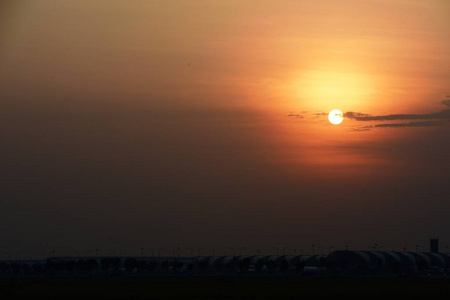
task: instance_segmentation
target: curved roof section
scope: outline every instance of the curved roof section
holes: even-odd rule
[[[234,257],[232,256],[224,256],[220,257],[217,261],[216,259],[215,265],[225,265],[233,261],[234,259]]]
[[[304,262],[308,260],[310,256],[308,255],[300,255],[299,257],[298,255],[298,260],[302,262]]]
[[[370,256],[366,253],[362,251],[350,251],[344,250],[346,251],[334,251],[327,256],[327,261],[337,263],[338,267],[345,268],[353,266],[364,266],[368,267],[371,261]]]
[[[355,251],[356,254],[361,256],[367,264],[368,265],[370,265],[371,260],[369,254],[368,254],[363,251]]]
[[[410,252],[415,258],[416,260],[416,264],[422,263],[423,264],[428,267],[430,266],[430,259],[426,254],[422,253],[418,253]]]
[[[200,263],[200,262],[205,263],[209,263],[209,262],[212,257],[210,256],[207,256],[203,257],[198,257],[197,262]]]
[[[441,253],[438,255],[442,256],[445,261],[445,265],[448,269],[450,266],[450,255],[448,254]]]
[[[248,257],[250,261],[250,264],[257,264],[257,263],[261,258],[262,260],[262,256],[257,256],[256,255]]]
[[[447,267],[448,265],[446,261],[445,257],[443,254],[435,253],[424,253],[422,254],[427,255],[430,261],[430,262],[429,266],[434,267]]]
[[[397,252],[389,251],[385,251],[387,252],[382,252],[385,257],[385,263],[388,264],[388,263],[390,264],[395,262],[396,263],[401,263],[401,259]]]
[[[386,257],[385,256],[382,252],[376,251],[366,251],[364,252],[368,254],[370,261],[370,265],[373,266],[381,266],[385,265],[386,261]]]
[[[316,267],[320,259],[324,258],[324,256],[320,255],[312,255],[303,260],[305,266]]]
[[[242,256],[237,256],[233,258],[237,261],[241,261],[245,259],[250,259],[250,256],[246,255],[240,255]]]
[[[296,256],[290,255],[285,255],[278,257],[275,262],[277,263],[275,264],[280,264],[284,261],[289,262],[287,263],[291,263],[292,260],[296,260]]]
[[[408,266],[415,266],[416,264],[416,260],[415,256],[411,253],[407,252],[394,252],[397,253],[399,255],[401,262],[401,264]]]
[[[267,256],[265,256],[262,258],[264,262],[271,261],[275,261],[278,257],[279,256],[269,255]]]
[[[208,265],[211,266],[215,265],[216,263],[221,257],[217,256],[211,256],[208,260]]]

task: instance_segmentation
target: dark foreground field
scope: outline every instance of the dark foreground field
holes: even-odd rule
[[[1,299],[29,296],[42,296],[49,299],[56,297],[73,298],[79,298],[85,296],[92,296],[96,299],[200,299],[290,299],[302,296],[315,298],[345,296],[356,296],[360,297],[375,296],[381,297],[398,296],[418,297],[423,298],[433,296],[450,296],[450,281],[446,280],[404,279],[329,279],[319,278],[315,279],[295,278],[176,278],[150,278],[146,279],[138,278],[104,279],[59,279],[1,279],[0,284],[0,295]]]

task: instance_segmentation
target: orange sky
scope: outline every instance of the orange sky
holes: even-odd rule
[[[137,247],[139,236],[163,233],[156,240],[171,246],[177,244],[176,225],[158,218],[161,229],[147,232],[135,229],[150,222],[135,217],[135,210],[163,216],[174,207],[177,218],[190,226],[190,238],[209,234],[208,226],[220,232],[226,243],[241,243],[254,233],[273,212],[265,207],[283,204],[276,218],[280,227],[268,228],[269,236],[286,229],[286,236],[273,239],[285,244],[295,236],[294,226],[314,227],[323,214],[297,221],[291,214],[295,211],[324,209],[330,221],[351,237],[353,220],[370,226],[370,221],[358,220],[360,211],[376,207],[369,214],[385,227],[389,223],[376,208],[387,207],[387,215],[396,216],[401,206],[390,207],[390,199],[428,194],[423,178],[437,184],[448,177],[440,170],[449,163],[444,154],[449,148],[447,119],[438,119],[440,126],[416,125],[401,128],[369,127],[389,123],[408,123],[412,120],[366,121],[346,118],[340,126],[331,125],[324,114],[333,109],[375,115],[411,114],[420,115],[443,111],[446,107],[442,103],[450,93],[450,2],[446,0],[314,1],[211,1],[207,0],[161,1],[68,1],[39,0],[35,1],[5,1],[0,4],[0,94],[3,104],[0,114],[4,144],[2,156],[11,200],[9,213],[20,211],[20,205],[45,208],[54,205],[72,216],[64,222],[45,210],[30,210],[30,225],[49,231],[57,224],[78,236],[96,220],[83,210],[84,205],[95,202],[94,211],[102,211],[106,203],[113,203],[104,214],[105,224],[117,223],[120,210],[133,225],[123,225],[122,239],[130,230],[138,230],[137,236],[127,237],[127,246]],[[223,223],[214,228],[206,218],[199,224],[200,208],[204,205]],[[233,240],[233,234],[219,228],[244,224],[250,219],[249,229],[242,232],[242,240]],[[313,236],[323,236],[322,243],[339,243],[319,230],[305,233],[305,240],[311,242]],[[92,238],[78,241],[88,244],[108,234],[110,225],[101,225]],[[429,233],[448,224],[443,219],[420,233],[417,238],[427,238]],[[364,208],[356,195],[341,195],[354,190],[360,195],[372,192]],[[408,227],[421,210],[403,216]],[[418,201],[417,206],[431,215],[435,209]],[[390,195],[383,191],[394,182],[398,188]],[[362,234],[353,240],[357,246],[366,243]],[[435,201],[442,204],[445,197],[440,191]],[[303,200],[293,201],[293,196],[305,193]],[[222,210],[238,218],[234,224]],[[120,247],[107,239],[104,247]],[[12,246],[21,244],[10,233]],[[331,191],[326,186],[342,194],[335,199]],[[110,191],[111,181],[118,188],[117,192]],[[341,207],[342,203],[350,203],[348,212]],[[74,246],[65,240],[65,250]],[[419,190],[408,188],[413,181]],[[263,238],[253,243],[268,244]],[[223,199],[208,203],[207,198]],[[179,209],[188,202],[187,211]],[[61,233],[55,232],[54,244]],[[222,242],[211,242],[219,248]],[[256,212],[250,208],[260,204]],[[389,242],[397,246],[394,237]]]
[[[439,100],[447,94],[450,43],[446,37],[450,35],[449,6],[448,1],[355,1],[286,1],[282,4],[272,1],[259,1],[255,8],[255,1],[150,1],[141,1],[126,5],[119,1],[111,1],[106,8],[102,2],[72,1],[60,3],[52,1],[39,1],[34,3],[24,2],[5,4],[6,23],[1,54],[4,73],[9,75],[3,81],[9,93],[21,85],[27,85],[27,95],[41,94],[50,101],[49,93],[76,93],[80,99],[97,98],[105,104],[116,101],[128,106],[168,109],[175,107],[214,109],[246,109],[263,112],[270,118],[294,112],[327,112],[334,108],[376,114],[431,112],[441,109]],[[340,130],[340,141],[356,139],[354,135],[340,129],[317,131],[319,126],[305,129],[297,129],[299,135],[315,132],[326,139]],[[280,118],[278,126],[293,130],[292,120]],[[351,122],[344,122],[341,127],[352,126]]]

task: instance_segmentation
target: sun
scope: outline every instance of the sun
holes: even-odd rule
[[[343,120],[343,114],[340,110],[336,109],[334,109],[329,113],[328,118],[330,122],[331,123],[335,125],[336,125],[340,124]]]

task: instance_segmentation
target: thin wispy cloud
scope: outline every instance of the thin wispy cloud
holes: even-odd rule
[[[300,114],[290,113],[289,112],[288,117],[300,118],[298,119],[304,118],[304,116]]]
[[[345,118],[352,119],[359,121],[383,121],[406,120],[416,120],[439,119],[450,119],[450,109],[446,109],[438,112],[425,114],[402,114],[380,115],[373,115],[356,112],[346,112],[344,115]]]
[[[450,99],[442,101],[442,104],[450,108]],[[450,98],[450,96],[447,96],[447,98]]]
[[[444,121],[450,121],[450,99],[446,99],[441,102],[444,105],[449,108],[436,112],[420,114],[400,114],[378,115],[373,115],[357,112],[346,112],[344,115],[345,118],[366,122],[369,121],[395,121],[418,120],[428,120],[426,121],[413,121],[405,123],[382,123],[373,125],[363,126],[355,128],[356,131],[366,131],[375,128],[401,128],[422,127],[441,126],[447,123]],[[450,96],[445,97],[450,98]]]
[[[442,121],[425,121],[421,122],[417,122],[399,123],[388,123],[365,126],[355,128],[355,131],[367,131],[373,128],[397,128],[418,127],[427,127],[440,126],[444,124],[444,122]]]

